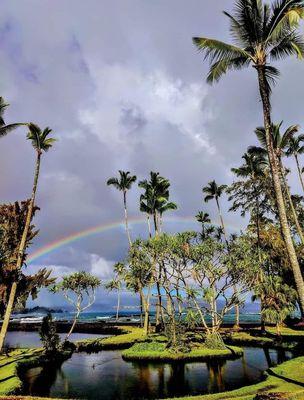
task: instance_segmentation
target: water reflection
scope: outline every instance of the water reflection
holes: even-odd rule
[[[236,360],[200,362],[191,363],[157,364],[126,362],[122,360],[120,352],[116,351],[106,351],[94,354],[76,353],[59,367],[47,366],[43,368],[34,368],[28,371],[25,376],[25,394],[66,398],[79,398],[107,400],[128,400],[152,399],[218,392],[226,390],[230,390],[259,381],[264,370],[277,363],[291,358],[293,354],[289,352],[265,349],[251,348],[245,348],[244,357]]]

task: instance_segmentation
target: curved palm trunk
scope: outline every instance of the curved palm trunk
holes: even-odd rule
[[[297,257],[288,223],[286,210],[280,179],[280,174],[278,168],[278,161],[274,151],[271,135],[271,110],[269,97],[269,93],[267,90],[267,83],[265,73],[265,65],[256,66],[258,74],[258,80],[260,93],[263,105],[264,123],[269,161],[271,169],[273,183],[281,228],[283,237],[290,262],[293,273],[299,300],[302,309],[304,309],[304,283]]]
[[[152,238],[152,233],[151,228],[150,217],[148,213],[147,216],[147,220],[148,228],[149,238]]]
[[[220,219],[221,225],[223,230],[224,236],[227,246],[228,248],[228,240],[225,227],[224,221],[222,215],[220,206],[219,201],[217,196],[216,198],[216,202]],[[235,329],[239,329],[240,323],[240,313],[239,306],[237,303],[235,306],[235,322],[234,327]],[[236,287],[234,284],[233,287],[234,295],[237,291]]]
[[[157,294],[156,315],[156,331],[160,331],[163,325],[162,310],[162,297],[160,287],[160,283],[162,275],[161,267],[159,267],[159,270],[158,277],[155,277],[156,281]],[[154,211],[153,216],[154,228],[155,232],[155,236],[158,236],[159,234],[158,218],[157,213],[158,212]]]
[[[21,269],[25,250],[26,242],[27,237],[32,217],[38,180],[40,167],[40,163],[41,153],[38,153],[36,164],[36,168],[33,187],[32,194],[28,209],[25,225],[20,244],[19,248],[17,261],[16,266],[17,271]],[[11,313],[13,309],[15,297],[17,286],[17,282],[13,282],[10,293],[8,305],[5,312],[4,321],[1,329],[0,338],[0,351],[2,350],[4,342]]]
[[[123,194],[124,207],[125,221],[126,232],[127,234],[128,240],[130,247],[132,244],[128,223],[128,219],[127,204],[126,196],[126,192],[124,189]]]
[[[22,267],[26,244],[28,233],[31,222],[34,207],[38,181],[39,176],[41,156],[40,150],[37,154],[35,173],[32,192],[31,199],[28,208],[25,225],[20,243],[19,248],[16,266],[15,270],[19,271]],[[8,327],[10,317],[13,310],[15,299],[16,292],[17,288],[17,282],[13,282],[10,293],[8,304],[6,309],[0,334],[0,354],[2,351]]]
[[[300,181],[303,191],[304,193],[304,185],[302,176],[300,167],[299,163],[298,156],[296,153],[294,156],[296,161],[298,173]]]

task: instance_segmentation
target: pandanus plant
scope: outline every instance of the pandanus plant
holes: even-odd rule
[[[270,5],[262,0],[236,0],[235,5],[235,10],[233,14],[223,12],[230,22],[230,30],[234,43],[226,43],[222,41],[205,37],[194,37],[193,41],[198,50],[210,61],[210,68],[207,79],[209,83],[219,81],[221,77],[231,70],[238,70],[252,66],[257,74],[259,92],[262,103],[268,156],[272,175],[273,185],[282,233],[296,284],[301,309],[304,310],[304,283],[290,229],[287,216],[277,159],[274,149],[271,133],[272,126],[271,111],[271,85],[279,75],[278,69],[273,66],[272,62],[292,56],[302,59],[304,55],[304,37],[298,33],[299,24],[304,15],[304,0],[275,0]]]

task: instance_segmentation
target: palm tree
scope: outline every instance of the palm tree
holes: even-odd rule
[[[304,309],[304,283],[288,222],[277,162],[277,158],[274,151],[271,133],[271,105],[270,100],[272,83],[279,76],[279,71],[269,63],[273,61],[280,60],[289,56],[296,56],[301,59],[304,55],[304,41],[302,35],[298,34],[299,23],[304,14],[304,2],[299,0],[277,0],[270,5],[264,4],[262,0],[236,0],[235,15],[224,12],[230,21],[230,28],[235,44],[230,44],[217,40],[204,37],[194,37],[193,41],[197,48],[205,54],[205,58],[209,58],[211,66],[207,79],[210,83],[217,81],[230,70],[238,70],[252,65],[257,73],[260,96],[262,101],[264,118],[264,126],[266,134],[267,149],[272,175],[273,183],[281,228],[288,255],[295,280],[301,308]]]
[[[209,214],[202,211],[199,211],[197,215],[195,217],[198,222],[201,223],[202,227],[202,238],[205,238],[206,234],[205,230],[205,226],[206,224],[210,224],[211,222],[210,217],[209,219]]]
[[[4,113],[9,104],[5,103],[5,101],[3,97],[0,97],[0,138],[5,136],[10,132],[19,127],[23,125],[27,125],[24,123],[15,123],[6,125],[4,121]]]
[[[264,153],[256,153],[258,154],[250,153],[245,153],[242,157],[244,163],[238,168],[232,168],[231,170],[237,177],[242,178],[248,178],[254,190],[254,197],[255,207],[254,214],[255,218],[256,230],[258,245],[258,249],[260,249],[260,215],[261,217],[260,208],[260,195],[258,185],[260,179],[264,178],[269,164],[266,158]],[[228,200],[232,200],[232,195]],[[251,218],[253,213],[251,211]],[[234,208],[234,204],[232,208]]]
[[[292,137],[290,138],[286,152],[287,157],[292,156],[294,156],[296,162],[298,174],[303,191],[304,193],[304,184],[301,172],[301,168],[299,162],[298,156],[304,153],[304,145],[301,144],[304,142],[304,136],[303,134],[296,137]]]
[[[47,127],[43,131],[35,124],[31,123],[27,125],[29,130],[26,138],[30,140],[33,147],[36,152],[36,163],[32,193],[28,207],[26,220],[20,243],[19,248],[18,256],[16,264],[16,271],[20,270],[24,261],[24,257],[27,239],[30,228],[34,207],[40,169],[41,159],[42,154],[50,149],[56,140],[56,139],[49,137],[52,131],[51,129]],[[13,282],[11,289],[7,306],[0,334],[0,353],[2,350],[11,314],[14,304],[17,287],[17,282]]]
[[[303,234],[294,205],[292,201],[291,195],[286,176],[286,170],[283,164],[282,159],[286,152],[285,151],[288,146],[290,141],[294,136],[298,130],[298,125],[293,125],[287,128],[283,134],[281,134],[280,129],[282,125],[282,121],[280,124],[272,124],[271,129],[271,135],[272,139],[273,147],[277,160],[277,168],[281,177],[287,197],[297,231],[302,243],[304,244],[304,238]],[[249,153],[266,157],[267,153],[266,131],[265,131],[264,127],[257,127],[255,132],[259,140],[262,147],[251,146],[247,149]]]
[[[207,194],[204,198],[204,202],[208,202],[211,200],[215,200],[216,202],[217,207],[220,219],[221,225],[225,239],[227,242],[227,237],[224,223],[223,219],[219,202],[219,199],[226,189],[228,185],[217,185],[217,184],[214,179],[213,181],[209,182],[207,186],[202,188],[203,193]]]
[[[163,177],[158,173],[151,171],[150,174],[150,180],[144,180],[139,182],[138,186],[146,191],[141,195],[140,200],[140,205],[141,211],[146,212],[148,216],[152,215],[154,226],[155,233],[157,236],[160,230],[161,220],[162,215],[165,211],[172,210],[177,208],[176,204],[172,202],[169,202],[169,192],[170,184],[169,180]],[[151,231],[149,227],[149,234],[151,234]],[[149,217],[148,222],[149,224]]]
[[[131,176],[129,171],[125,172],[126,171],[119,170],[119,178],[113,177],[109,179],[108,178],[107,185],[112,185],[117,189],[123,193],[123,199],[125,218],[125,224],[129,245],[131,246],[132,243],[128,224],[127,200],[127,191],[131,189],[132,185],[136,180],[137,178],[135,175]]]

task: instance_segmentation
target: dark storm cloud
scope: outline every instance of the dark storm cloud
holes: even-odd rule
[[[72,233],[123,218],[121,194],[105,185],[107,178],[114,175],[118,169],[127,169],[141,178],[145,178],[152,169],[171,179],[172,187],[172,199],[179,204],[178,216],[193,216],[200,208],[208,211],[213,218],[217,218],[214,204],[202,204],[201,186],[214,179],[223,184],[231,181],[230,168],[239,164],[241,155],[254,140],[253,129],[260,124],[262,118],[255,77],[252,69],[239,73],[232,73],[215,86],[209,87],[204,80],[208,68],[191,43],[192,36],[203,35],[229,40],[228,22],[221,13],[222,9],[231,9],[233,2],[229,0],[152,0],[74,1],[30,0],[26,2],[2,0],[0,22],[0,92],[11,104],[6,114],[7,121],[34,121],[42,127],[50,126],[58,140],[53,149],[44,157],[37,200],[41,210],[35,220],[41,232],[33,245],[33,250]],[[108,280],[113,262],[124,257],[127,246],[124,230],[119,228],[71,244],[36,261],[36,265],[50,265],[58,275],[74,270],[87,269]],[[0,176],[1,201],[9,201],[26,198],[30,194],[35,156],[29,144],[24,140],[25,132],[21,129],[1,140]],[[290,123],[302,123],[302,63],[293,60],[282,64],[282,76],[274,93],[275,118]],[[134,188],[129,197],[130,216],[138,216],[138,188]],[[226,215],[227,224],[236,227],[243,223],[238,215]],[[145,224],[133,227],[133,235],[146,234]],[[171,230],[194,228],[176,223],[167,227]],[[229,204],[223,199],[223,207],[226,212]]]

